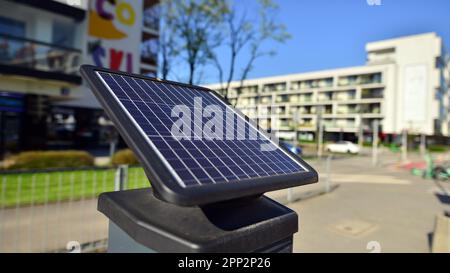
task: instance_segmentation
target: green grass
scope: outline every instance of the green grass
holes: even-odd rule
[[[71,171],[43,173],[9,174],[0,174],[0,208],[42,204],[47,203],[70,201],[93,198],[97,197],[100,193],[114,190],[115,169],[109,169],[105,170],[93,170]],[[130,168],[128,174],[128,188],[131,189],[149,187],[150,185],[146,176],[142,168]]]

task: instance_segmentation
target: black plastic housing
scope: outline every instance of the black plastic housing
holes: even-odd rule
[[[293,234],[298,231],[298,218],[296,213],[288,208],[264,196],[218,203],[204,207],[181,207],[158,200],[152,194],[151,189],[141,189],[101,194],[98,201],[98,210],[104,214],[115,224],[136,242],[145,247],[157,252],[170,253],[257,253],[268,252],[291,253],[293,246]]]

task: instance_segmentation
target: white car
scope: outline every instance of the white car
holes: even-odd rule
[[[359,146],[349,141],[339,141],[339,142],[327,145],[325,149],[329,152],[336,153],[345,153],[358,154],[359,152]]]

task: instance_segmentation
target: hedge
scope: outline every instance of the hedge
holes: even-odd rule
[[[70,168],[89,167],[94,166],[94,160],[93,156],[86,152],[82,151],[39,151],[23,152],[17,155],[10,157],[7,161],[9,162],[6,167],[6,169],[11,170],[30,170],[51,169]]]
[[[115,153],[112,158],[111,163],[116,166],[121,165],[138,165],[139,163],[138,159],[137,158],[133,152],[129,149],[123,149],[125,150],[121,150]]]

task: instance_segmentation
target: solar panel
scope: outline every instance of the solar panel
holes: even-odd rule
[[[250,194],[259,194],[268,190],[277,189],[291,185],[297,185],[315,182],[317,178],[315,171],[299,158],[280,147],[251,122],[225,102],[215,92],[199,87],[164,81],[100,69],[89,66],[82,68],[82,73],[93,88],[94,92],[129,145],[136,153],[141,160],[155,190],[161,199],[183,205],[195,205],[237,198]]]

